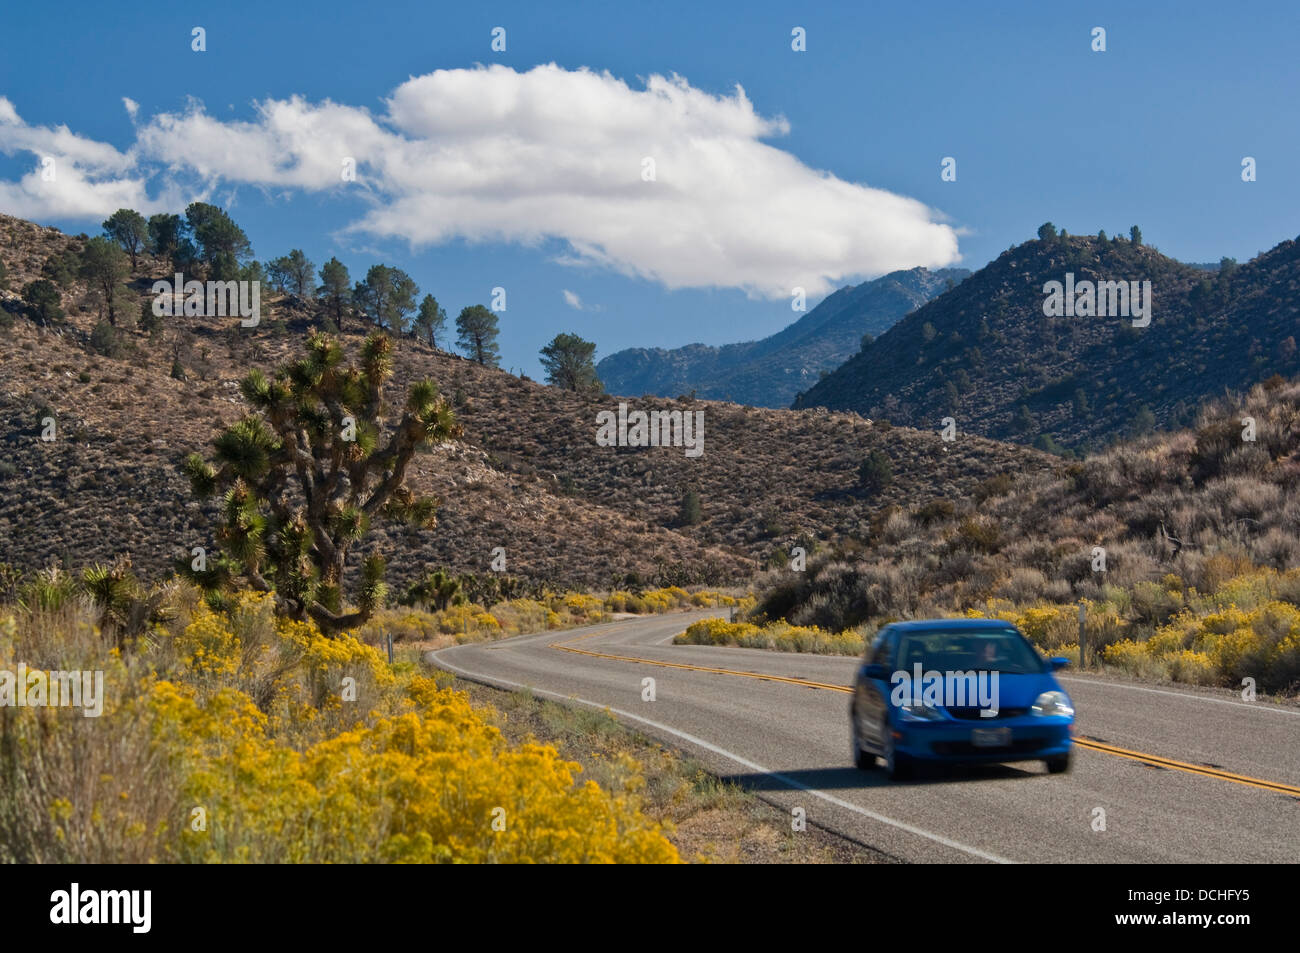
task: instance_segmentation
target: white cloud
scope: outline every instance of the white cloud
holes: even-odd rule
[[[120,208],[134,208],[146,213],[156,212],[155,203],[146,196],[143,181],[125,179],[94,181],[90,179],[74,164],[59,165],[56,158],[53,181],[44,181],[41,168],[29,173],[16,182],[0,181],[0,211],[23,218],[88,219],[102,220]]]
[[[9,155],[28,153],[35,157],[32,170],[13,181],[0,181],[0,211],[25,218],[103,219],[121,207],[134,208],[146,214],[176,206],[181,197],[168,182],[160,196],[150,198],[146,188],[147,174],[138,168],[135,154],[72,133],[66,126],[44,127],[26,124],[9,100],[0,96],[0,152]]]
[[[941,267],[958,260],[956,232],[922,203],[811,168],[765,141],[789,132],[787,120],[758,114],[741,88],[719,96],[692,87],[681,77],[652,76],[637,90],[607,73],[548,64],[521,73],[502,65],[439,71],[406,80],[385,100],[381,114],[327,100],[315,104],[300,97],[260,102],[251,121],[221,121],[195,102],[180,114],[159,114],[140,125],[130,154],[100,145],[104,170],[116,162],[140,177],[145,163],[164,167],[170,176],[193,176],[207,189],[244,185],[312,191],[361,190],[370,208],[346,230],[423,246],[457,239],[531,244],[557,239],[567,243],[559,261],[600,266],[662,283],[667,287],[736,287],[756,296],[787,297],[796,285],[812,296],[826,293],[848,278],[915,266]],[[341,180],[345,156],[356,162],[356,182]],[[644,159],[654,159],[655,181],[643,181]],[[13,108],[0,99],[0,124]]]
[[[270,100],[257,105],[257,118],[252,122],[219,120],[207,114],[200,103],[192,102],[183,114],[158,114],[139,130],[138,144],[143,154],[167,165],[173,171],[191,171],[206,179],[221,179],[231,183],[323,190],[344,185],[341,176],[344,157],[370,162],[400,141],[394,133],[381,129],[364,109],[337,105],[327,100],[316,106],[296,96],[286,101]]]
[[[38,156],[49,156],[75,164],[87,173],[96,176],[106,176],[127,172],[134,164],[133,158],[110,145],[76,135],[64,125],[53,127],[31,126],[21,119],[12,103],[6,98],[0,96],[0,152],[11,155],[21,152],[28,152]]]
[[[579,311],[584,310],[583,304],[579,295],[567,289],[563,289],[562,295],[567,305],[572,308]]]
[[[138,114],[139,104],[129,97],[122,97],[123,104],[130,118],[134,120]]]

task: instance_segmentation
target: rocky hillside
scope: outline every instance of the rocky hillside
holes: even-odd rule
[[[1249,262],[1210,273],[1163,256],[1156,249],[1127,241],[1072,236],[1035,240],[1014,247],[950,291],[922,306],[799,399],[794,406],[849,410],[917,427],[937,427],[942,417],[953,416],[964,431],[1048,447],[1095,449],[1120,437],[1190,423],[1199,404],[1229,388],[1243,388],[1274,375],[1300,372],[1295,336],[1300,329],[1300,242],[1286,241]],[[1065,280],[1068,272],[1075,281],[1150,281],[1154,304],[1149,327],[1137,327],[1126,317],[1046,317],[1044,283]]]
[[[742,581],[797,540],[869,534],[872,517],[887,505],[909,506],[935,496],[963,496],[996,472],[1047,470],[1059,465],[1051,457],[1008,444],[971,438],[947,449],[933,432],[878,426],[855,414],[757,409],[713,401],[632,400],[633,409],[675,408],[704,411],[704,454],[690,459],[681,448],[598,447],[596,414],[617,409],[618,399],[562,392],[403,338],[396,349],[392,399],[411,381],[429,375],[452,402],[465,430],[465,439],[418,457],[412,481],[440,498],[439,527],[431,532],[376,525],[375,542],[389,554],[390,582],[402,586],[428,564],[482,574],[495,546],[507,548],[507,573],[563,587]],[[313,306],[263,296],[263,321],[256,328],[241,328],[237,319],[169,318],[153,334],[130,329],[109,353],[92,339],[97,308],[75,281],[62,291],[67,318],[46,331],[25,315],[14,289],[40,274],[44,261],[79,245],[55,231],[0,216],[0,257],[10,274],[10,289],[0,295],[0,560],[31,570],[57,560],[80,566],[130,552],[138,572],[165,574],[175,556],[211,542],[211,511],[194,502],[179,467],[187,452],[208,450],[215,434],[246,411],[237,382],[251,367],[272,368],[298,354],[316,315]],[[892,461],[892,482],[869,491],[858,485],[858,466],[875,449]],[[132,284],[144,303],[152,277],[167,275],[166,266],[143,257]],[[682,518],[682,501],[690,490],[699,497],[699,513]],[[350,350],[363,340],[355,323],[343,337]],[[41,440],[47,416],[56,422],[54,441]]]
[[[971,274],[965,269],[930,270],[917,268],[890,274],[856,286],[841,288],[783,331],[762,340],[715,347],[696,343],[675,349],[637,348],[616,352],[600,361],[596,369],[607,390],[613,394],[675,396],[694,392],[697,397],[772,408],[787,408],[799,393],[860,350],[864,334],[879,337],[901,317]]]
[[[837,630],[866,623],[860,634],[887,620],[973,612],[1014,622],[1045,652],[1070,656],[1078,651],[1081,600],[1087,656],[1144,679],[1238,688],[1255,682],[1263,692],[1300,693],[1300,434],[1300,381],[1278,377],[1212,402],[1200,411],[1194,428],[1131,439],[1055,473],[1003,474],[981,487],[973,498],[955,498],[883,515],[870,546],[837,545],[815,555],[802,573],[773,571],[757,582],[761,596],[755,617]],[[756,633],[739,626],[710,632],[710,639],[753,645]],[[852,651],[861,640],[850,637],[821,642]],[[779,639],[789,625],[780,622],[769,633]]]

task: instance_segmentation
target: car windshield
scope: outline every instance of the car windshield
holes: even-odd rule
[[[952,630],[930,630],[907,633],[901,637],[896,668],[911,673],[918,662],[924,671],[995,671],[1005,674],[1037,674],[1044,671],[1044,663],[1040,656],[1016,630],[1010,628],[981,630],[960,629]]]

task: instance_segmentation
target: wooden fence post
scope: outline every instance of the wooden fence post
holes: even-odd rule
[[[1086,668],[1086,603],[1081,600],[1079,606],[1079,647],[1080,669]]]

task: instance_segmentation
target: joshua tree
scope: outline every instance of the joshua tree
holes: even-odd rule
[[[278,369],[273,380],[254,369],[243,379],[240,390],[255,410],[215,438],[216,464],[191,453],[185,468],[199,497],[223,492],[216,536],[225,554],[207,573],[195,572],[208,586],[241,574],[258,591],[275,591],[278,610],[294,619],[312,618],[328,635],[363,624],[384,602],[384,557],[376,553],[363,562],[353,610],[343,611],[343,587],[349,552],[364,536],[375,515],[433,528],[436,500],[416,498],[406,485],[406,469],[418,448],[458,437],[463,432],[430,379],[411,385],[401,416],[384,440],[386,407],[382,391],[391,373],[391,338],[377,331],[366,339],[358,365],[345,365],[343,349],[334,338],[313,332],[307,338],[307,355]]]
[[[438,611],[444,610],[450,606],[462,604],[466,599],[461,591],[461,581],[444,570],[440,569],[428,572],[409,588],[403,603],[410,605],[422,604]]]

